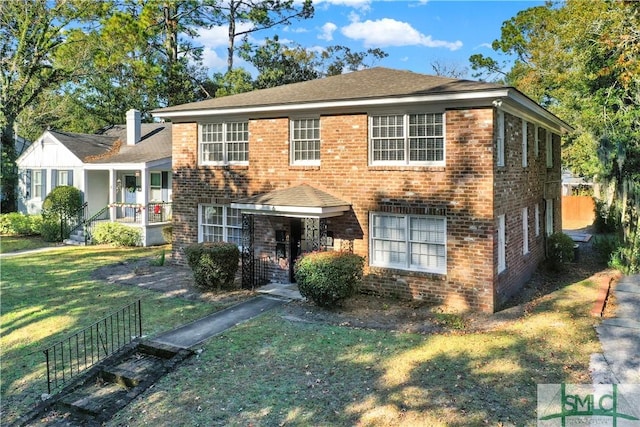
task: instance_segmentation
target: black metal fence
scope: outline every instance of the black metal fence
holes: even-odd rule
[[[153,223],[170,221],[172,216],[172,202],[152,202],[147,204],[147,219],[148,223]]]
[[[83,372],[95,364],[111,355],[142,335],[142,324],[141,299],[124,307],[95,323],[87,328],[56,343],[43,351],[46,357],[47,373],[47,389],[49,394],[62,388],[67,381]]]

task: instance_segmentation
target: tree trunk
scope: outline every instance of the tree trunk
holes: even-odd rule
[[[1,207],[0,211],[3,213],[13,212],[17,212],[17,197],[18,177],[16,161],[17,156],[16,151],[14,133],[14,128],[16,117],[6,117],[6,122],[1,132],[1,144],[2,148],[1,153],[2,173],[1,171],[2,183],[2,191],[0,195],[1,201]]]
[[[234,46],[235,42],[236,30],[236,21],[235,23],[236,15],[236,11],[237,5],[235,1],[231,0],[229,6],[229,14],[228,18],[229,20],[228,33],[228,51],[227,66],[228,64],[227,72],[231,71],[233,67],[233,56],[235,48]]]

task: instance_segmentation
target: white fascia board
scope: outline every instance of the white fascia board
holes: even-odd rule
[[[83,167],[87,170],[140,170],[146,168],[146,163],[88,163]]]
[[[287,206],[268,205],[244,203],[231,203],[230,207],[247,213],[267,215],[305,218],[307,217],[324,218],[328,217],[339,216],[350,209],[348,205],[332,207],[323,207]]]
[[[390,106],[398,104],[407,104],[469,101],[507,97],[510,91],[506,88],[486,91],[477,91],[442,94],[399,97],[390,97],[370,99],[363,99],[319,102],[248,107],[209,109],[181,111],[162,113],[152,113],[154,117],[175,118],[196,118],[204,116],[235,115],[243,115],[290,112],[314,110],[342,109],[358,107],[369,107]]]
[[[541,124],[546,127],[548,127],[560,134],[570,132],[574,130],[571,126],[523,94],[515,90],[511,90],[509,94],[508,99],[515,105],[503,104],[502,109],[512,114],[526,119],[532,122]]]

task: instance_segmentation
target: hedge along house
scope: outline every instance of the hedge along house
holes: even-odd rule
[[[41,212],[43,200],[56,186],[69,185],[78,188],[83,196],[85,207],[82,220],[90,222],[107,221],[120,222],[142,229],[142,244],[146,246],[165,243],[161,228],[171,223],[171,199],[172,195],[171,174],[171,123],[141,123],[140,112],[131,109],[127,113],[127,124],[110,126],[95,134],[86,134],[47,130],[17,159],[19,178],[18,211],[25,214],[36,214]],[[76,237],[84,242],[84,235]]]
[[[237,243],[242,249],[243,284],[251,287],[266,264],[268,281],[293,282],[293,264],[298,256],[312,250],[349,250],[366,257],[364,291],[428,300],[462,308],[492,312],[521,288],[545,255],[545,236],[561,229],[560,135],[571,127],[515,89],[501,85],[430,76],[380,67],[347,74],[160,109],[153,114],[173,121],[174,224],[173,258],[184,260],[183,248],[195,242],[224,240]]]

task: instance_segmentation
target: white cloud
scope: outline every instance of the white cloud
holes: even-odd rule
[[[318,0],[314,2],[314,6],[318,6],[326,10],[330,6],[344,6],[365,11],[370,10],[372,0]]]
[[[204,47],[213,49],[221,47],[226,47],[228,43],[228,26],[214,26],[213,28],[201,30],[198,37],[195,38],[197,43],[201,43]],[[236,32],[246,31],[252,28],[252,24],[248,23],[238,23],[236,27]]]
[[[337,30],[337,26],[334,23],[330,22],[326,22],[321,28],[322,32],[318,35],[318,38],[322,40],[329,41],[333,40],[333,33]]]
[[[353,22],[341,29],[342,34],[349,38],[357,40],[362,40],[366,47],[412,46],[417,45],[438,48],[446,48],[453,51],[462,47],[462,42],[458,40],[454,42],[435,40],[429,35],[424,35],[407,23],[388,18],[384,18],[376,21],[369,20],[362,22]]]
[[[475,47],[474,50],[477,50],[479,48],[485,48],[492,49],[492,44],[490,43],[481,43],[481,44]]]
[[[209,70],[217,72],[226,71],[227,63],[227,57],[225,56],[221,57],[214,49],[210,48],[205,48],[203,51],[203,65],[209,69]]]

